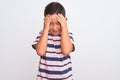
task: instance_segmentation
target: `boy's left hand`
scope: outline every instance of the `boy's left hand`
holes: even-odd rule
[[[58,14],[57,17],[58,22],[60,22],[62,28],[67,28],[67,18],[62,15],[63,14]]]

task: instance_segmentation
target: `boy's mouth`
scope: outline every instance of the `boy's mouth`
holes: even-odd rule
[[[52,33],[50,34],[57,35],[61,32],[57,31],[53,31],[54,32],[50,32]]]

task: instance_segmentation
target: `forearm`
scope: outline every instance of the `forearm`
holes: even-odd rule
[[[66,55],[70,54],[71,50],[72,52],[73,47],[72,43],[70,39],[67,27],[66,27],[63,29],[62,30],[61,43],[61,50],[64,55]]]
[[[48,30],[43,30],[43,33],[42,33],[40,38],[36,45],[36,51],[39,56],[43,56],[45,53],[47,48],[48,36]]]

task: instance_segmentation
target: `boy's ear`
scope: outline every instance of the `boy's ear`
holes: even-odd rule
[[[66,18],[66,22],[68,20],[67,16]]]
[[[45,20],[45,17],[42,19]]]

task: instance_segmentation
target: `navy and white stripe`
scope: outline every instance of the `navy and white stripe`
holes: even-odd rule
[[[48,36],[48,41],[46,53],[43,57],[42,55],[39,62],[39,66],[37,80],[72,80],[72,65],[70,55],[64,56],[61,51],[61,44],[60,46],[61,40],[61,35],[55,36],[53,36],[53,35],[49,33]],[[41,31],[38,36],[37,36],[35,41],[34,41],[32,46],[35,50],[35,46],[39,40],[42,33],[42,31]],[[72,36],[74,35],[71,33],[69,33],[70,38],[72,43],[73,43],[73,46],[74,46],[74,40]],[[74,52],[75,47],[73,50]]]

